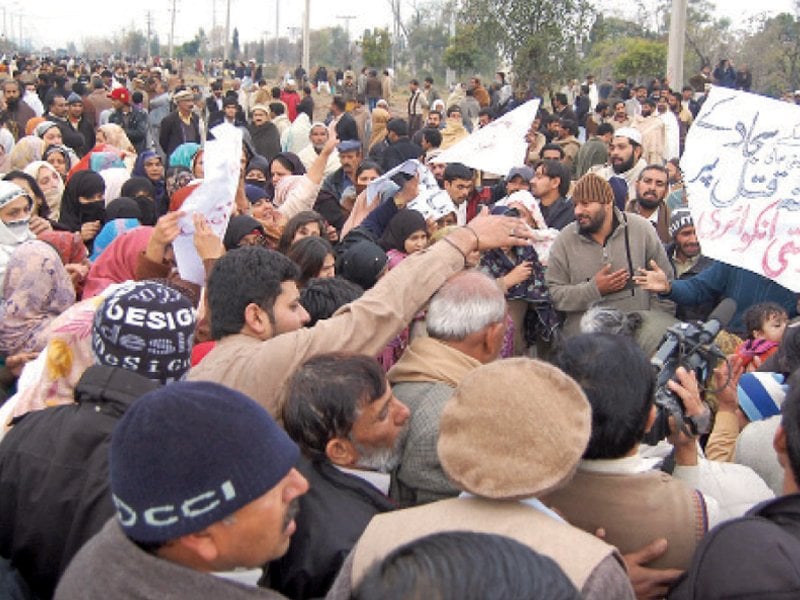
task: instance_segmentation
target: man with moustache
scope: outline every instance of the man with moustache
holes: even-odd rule
[[[626,206],[626,212],[637,214],[649,220],[655,228],[661,242],[667,244],[672,240],[669,229],[670,221],[670,210],[664,201],[668,190],[668,175],[666,169],[658,165],[648,165],[640,173],[635,185],[636,197],[628,202]]]
[[[589,172],[574,185],[573,198],[576,221],[566,226],[556,238],[551,249],[546,278],[555,308],[565,313],[564,334],[568,336],[579,333],[579,322],[586,310],[595,305],[610,306],[626,312],[668,308],[659,304],[655,295],[633,285],[632,277],[641,269],[650,268],[652,260],[671,277],[672,272],[663,246],[651,224],[639,215],[621,212],[614,205],[614,195],[608,182],[595,174]]]
[[[109,467],[112,493],[117,515],[77,553],[54,594],[58,600],[130,597],[135,588],[137,598],[284,598],[280,594],[212,575],[241,567],[256,568],[285,554],[296,525],[297,499],[308,491],[308,482],[294,467],[299,455],[298,447],[261,406],[243,394],[213,382],[176,382],[136,399],[112,433]]]
[[[373,358],[349,353],[332,353],[316,356],[299,367],[287,385],[283,419],[286,431],[300,446],[303,456],[297,466],[310,485],[310,491],[301,498],[296,533],[286,555],[269,565],[265,583],[270,587],[293,598],[321,597],[327,593],[342,564],[373,516],[396,508],[388,498],[391,471],[399,464],[410,414],[408,408],[395,397],[380,366]]]
[[[21,86],[18,80],[8,79],[2,82],[2,87],[3,97],[5,101],[5,112],[7,112],[9,128],[16,142],[25,135],[25,128],[28,120],[36,116],[35,112],[28,104],[21,100],[22,96]]]
[[[623,179],[627,184],[630,198],[636,198],[636,182],[640,174],[647,164],[642,157],[642,135],[638,130],[631,127],[624,127],[615,130],[609,149],[609,164],[591,168],[589,173],[595,173],[607,180],[616,177]]]

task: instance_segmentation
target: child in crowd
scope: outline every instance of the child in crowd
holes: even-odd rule
[[[782,338],[788,322],[788,315],[784,308],[773,302],[766,302],[754,305],[747,310],[744,315],[745,328],[749,335],[748,339],[737,348],[736,354],[742,358],[746,371],[755,371],[770,356],[776,352]]]

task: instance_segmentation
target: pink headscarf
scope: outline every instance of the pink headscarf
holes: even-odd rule
[[[87,276],[83,295],[84,299],[96,296],[112,283],[120,283],[135,279],[135,271],[139,255],[145,250],[153,232],[153,227],[141,226],[126,232],[119,236],[108,246],[93,264]]]

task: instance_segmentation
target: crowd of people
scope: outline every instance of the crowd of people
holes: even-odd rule
[[[0,595],[16,598],[614,598],[789,597],[799,592],[800,380],[792,376],[800,358],[797,294],[759,274],[706,257],[697,238],[680,165],[687,134],[712,84],[728,85],[723,62],[675,90],[663,78],[643,85],[596,83],[593,76],[544,98],[524,137],[526,150],[506,174],[439,160],[439,156],[531,98],[499,71],[487,86],[478,75],[440,94],[431,76],[399,87],[389,69],[294,71],[277,82],[265,82],[257,65],[197,64],[206,79],[194,85],[164,65],[16,56],[0,85],[0,581]],[[651,361],[668,329],[683,321],[705,322],[725,297],[736,301],[736,311],[714,343],[726,358],[703,373],[681,367],[659,393],[679,397],[686,425],[673,424],[656,440],[649,431],[664,418]],[[230,127],[242,132],[239,178],[225,235],[219,237],[202,213],[187,214],[185,202],[220,173],[205,173],[204,152]],[[202,284],[178,270],[174,246],[189,218],[204,273]]]

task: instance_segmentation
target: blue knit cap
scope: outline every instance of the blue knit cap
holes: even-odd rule
[[[299,448],[260,405],[239,392],[211,382],[176,382],[144,395],[135,401],[119,422],[113,432],[110,451],[111,490],[121,528],[131,540],[147,543],[161,543],[200,531],[224,518],[268,492],[294,467],[299,455]]]

